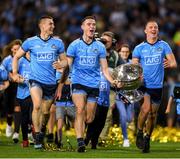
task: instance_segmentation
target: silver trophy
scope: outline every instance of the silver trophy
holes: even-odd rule
[[[123,85],[121,89],[117,92],[120,98],[121,99],[127,103],[133,103],[137,102],[142,99],[143,95],[143,93],[141,91],[137,90],[141,85],[141,79],[142,71],[142,67],[138,65],[127,63],[128,64],[123,64],[115,68],[114,69],[112,73],[113,78],[118,81],[123,83]]]

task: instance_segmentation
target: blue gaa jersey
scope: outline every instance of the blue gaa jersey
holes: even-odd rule
[[[30,51],[30,60],[31,72],[30,79],[35,80],[44,84],[56,84],[56,70],[52,68],[52,63],[57,60],[60,54],[64,52],[64,46],[63,42],[59,38],[51,37],[47,40],[46,41],[42,40],[39,36],[33,36],[35,37],[28,38],[22,45],[22,49],[26,52]]]
[[[30,96],[29,85],[28,80],[29,82],[30,72],[31,72],[30,65],[30,60],[29,62],[26,58],[22,57],[19,61],[18,66],[18,73],[25,79],[24,83],[20,83],[18,84],[17,93],[16,97],[19,99],[24,99],[29,96]]]
[[[163,61],[166,55],[172,53],[172,51],[170,47],[166,42],[162,40],[158,40],[155,44],[152,45],[147,42],[144,42],[135,47],[135,48],[132,55],[133,58],[138,58],[140,63],[142,66],[143,70],[144,86],[148,88],[161,88],[163,87],[164,73]]]
[[[2,62],[2,64],[8,72],[8,73],[11,72],[12,72],[12,61],[13,57],[10,55],[6,57],[5,57]]]
[[[101,42],[94,40],[93,40],[91,44],[88,44],[84,42],[82,38],[81,38],[72,42],[69,46],[67,50],[67,56],[73,57],[72,72],[71,78],[72,84],[79,84],[93,88],[99,88],[100,74],[100,58],[106,58],[106,51],[105,47]]]
[[[104,106],[109,107],[110,103],[109,94],[110,96],[110,83],[104,76],[102,72],[101,73],[101,77],[99,89],[99,95],[97,103],[100,105]]]
[[[4,81],[8,80],[8,73],[4,66],[4,65],[1,64],[0,67],[0,83]]]

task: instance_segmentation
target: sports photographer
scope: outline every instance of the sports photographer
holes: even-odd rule
[[[98,35],[98,33],[94,35],[96,36],[95,38],[100,41],[104,44],[106,48],[107,57],[108,67],[111,69],[115,69],[113,68],[117,67],[118,59],[119,59],[117,51],[116,52],[115,47],[117,40],[116,41],[115,36],[113,32],[108,31],[104,32],[103,32],[100,38]]]

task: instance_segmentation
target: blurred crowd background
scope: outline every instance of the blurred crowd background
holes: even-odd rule
[[[66,48],[68,44],[81,35],[80,23],[83,17],[87,15],[95,15],[97,19],[97,32],[101,33],[108,30],[115,33],[117,41],[117,47],[124,43],[128,43],[132,50],[136,45],[144,40],[144,26],[147,20],[151,18],[155,18],[159,24],[160,32],[160,38],[168,42],[172,48],[178,64],[180,63],[180,0],[98,0],[100,1],[94,0],[8,0],[4,1],[0,0],[0,54],[4,46],[12,40],[17,39],[25,40],[27,38],[36,35],[38,31],[37,22],[40,16],[47,14],[52,16],[55,20],[55,34],[61,38],[64,42]],[[161,109],[160,108],[159,122],[163,125],[167,124],[164,119],[166,118],[164,112],[166,106],[170,90],[172,88],[172,84],[174,80],[176,81],[180,79],[180,68],[178,65],[178,69],[171,71],[167,69],[165,77],[164,96]]]

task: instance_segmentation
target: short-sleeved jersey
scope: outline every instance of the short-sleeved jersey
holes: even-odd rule
[[[10,55],[9,55],[3,59],[2,64],[8,72],[8,73],[11,72],[12,72],[12,61],[13,57]]]
[[[104,106],[109,107],[110,103],[109,94],[110,96],[110,83],[104,76],[102,72],[101,73],[101,77],[99,89],[99,95],[97,103],[100,105]]]
[[[144,42],[135,47],[135,48],[132,55],[133,58],[138,58],[142,66],[143,70],[144,86],[148,88],[162,88],[163,86],[164,76],[164,72],[163,61],[166,55],[172,53],[172,51],[170,47],[166,42],[162,40],[158,40],[157,42],[152,45],[147,42]]]
[[[89,44],[85,43],[82,38],[81,38],[72,42],[69,46],[67,50],[67,56],[69,56],[73,58],[72,70],[71,81],[72,79],[72,84],[79,84],[93,88],[99,88],[100,76],[100,59],[102,58],[106,58],[106,51],[105,47],[101,42],[94,40]]]
[[[8,80],[8,73],[4,66],[4,65],[1,64],[0,67],[0,82]]]
[[[19,83],[17,89],[17,93],[16,97],[20,99],[24,99],[29,96],[30,96],[30,93],[28,83],[30,75],[30,60],[29,62],[26,58],[22,57],[19,61],[18,66],[19,70],[18,68],[18,73],[25,79],[24,83]]]
[[[47,40],[46,41],[42,39],[38,36],[34,36],[34,37],[29,38],[25,41],[24,41],[22,45],[22,49],[26,52],[30,51],[30,60],[31,72],[30,79],[35,80],[44,84],[56,84],[56,70],[52,67],[52,63],[57,60],[60,54],[64,52],[64,45],[62,41],[62,40],[59,39],[54,37],[51,37]]]

